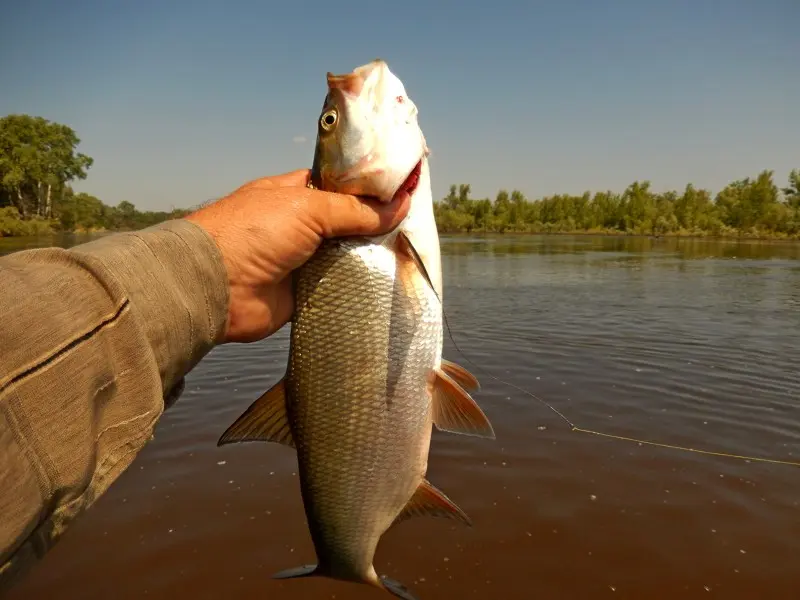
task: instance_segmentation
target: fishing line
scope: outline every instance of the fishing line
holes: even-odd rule
[[[455,340],[444,310],[442,305],[443,319],[449,338],[458,352],[474,367],[489,377],[520,392],[529,396],[547,408],[559,417],[563,422],[567,424],[572,432],[576,432],[623,441],[634,442],[640,444],[694,453],[756,462],[777,464],[789,466],[800,467],[800,461],[785,460],[751,456],[687,447],[624,436],[584,428],[576,425],[560,411],[542,398],[529,391],[495,376],[473,362],[458,345]]]

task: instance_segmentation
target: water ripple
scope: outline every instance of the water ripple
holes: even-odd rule
[[[496,441],[434,432],[428,477],[471,516],[476,526],[469,530],[437,519],[414,519],[386,533],[378,554],[378,569],[415,587],[421,597],[590,598],[608,597],[663,598],[739,598],[793,598],[800,587],[800,504],[796,468],[689,453],[571,432],[557,417],[530,397],[485,376],[485,370],[546,399],[584,428],[672,444],[749,455],[800,460],[800,344],[800,245],[550,236],[444,238],[445,305],[457,344],[481,369],[473,369],[447,340],[445,355],[475,371],[483,386],[475,396],[495,426]],[[215,447],[219,434],[259,395],[284,374],[288,350],[288,329],[261,343],[218,347],[188,376],[185,396],[161,419],[154,439],[124,476],[49,557],[47,563],[9,598],[105,598],[115,596],[156,598],[250,596],[371,598],[371,590],[324,581],[272,582],[268,573],[314,559],[300,500],[295,453],[270,443]]]

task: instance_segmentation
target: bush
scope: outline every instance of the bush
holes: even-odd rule
[[[0,208],[0,237],[7,236],[29,236],[48,235],[54,233],[54,221],[36,217],[23,221],[16,207],[7,207]]]

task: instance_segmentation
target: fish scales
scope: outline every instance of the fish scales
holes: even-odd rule
[[[429,397],[427,375],[436,365],[442,337],[441,306],[430,288],[386,247],[365,240],[325,244],[303,269],[296,283],[297,308],[292,335],[287,385],[287,406],[297,449],[303,496],[312,525],[312,537],[322,560],[340,561],[357,570],[370,568],[377,541],[412,496],[426,470],[431,421],[430,405],[419,399]],[[340,572],[345,565],[323,565]]]

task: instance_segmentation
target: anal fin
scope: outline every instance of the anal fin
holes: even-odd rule
[[[434,371],[435,378],[433,389],[433,421],[436,427],[441,431],[486,438],[495,439],[495,434],[492,426],[485,414],[468,392],[463,389],[444,369]]]
[[[462,366],[445,359],[441,359],[441,369],[454,380],[464,389],[470,391],[480,390],[480,385],[476,377]]]
[[[286,410],[285,383],[283,378],[260,397],[223,433],[218,442],[218,446],[234,443],[252,441],[274,442],[294,448],[295,446],[288,420]]]
[[[443,493],[424,479],[404,508],[394,520],[393,525],[415,516],[431,516],[448,518],[459,521],[469,526],[473,525],[471,519],[454,503]]]

